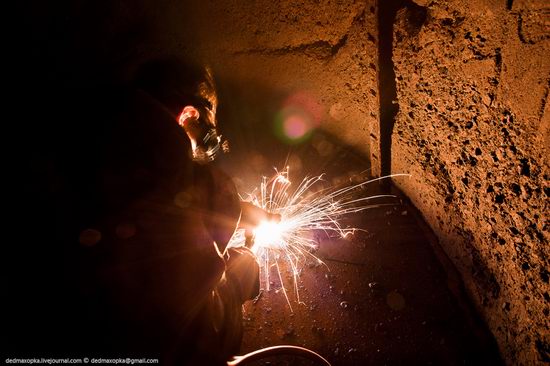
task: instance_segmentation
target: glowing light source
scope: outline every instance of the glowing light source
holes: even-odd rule
[[[288,304],[292,309],[281,271],[281,267],[285,266],[291,272],[292,287],[299,304],[298,277],[301,269],[306,259],[310,259],[319,264],[324,263],[313,254],[319,244],[311,233],[317,230],[344,238],[361,229],[355,228],[343,228],[339,222],[343,215],[359,212],[371,208],[381,206],[368,203],[369,201],[384,197],[396,197],[392,195],[380,195],[365,197],[357,197],[358,188],[375,181],[390,177],[409,176],[405,174],[397,174],[386,177],[378,178],[338,189],[324,189],[311,193],[312,186],[323,180],[323,175],[304,178],[294,191],[290,191],[289,167],[281,172],[277,172],[272,178],[262,177],[262,181],[258,191],[249,195],[251,202],[257,206],[269,212],[281,214],[281,221],[277,223],[273,222],[263,222],[255,229],[255,240],[252,250],[259,261],[262,274],[262,288],[270,290],[270,271],[274,268],[280,281],[281,287]],[[245,245],[245,237],[244,230],[238,230],[230,240],[228,247],[238,247]]]
[[[259,247],[278,249],[282,249],[281,248],[283,241],[283,237],[284,227],[278,223],[274,222],[264,221],[254,230],[255,240],[255,245]]]

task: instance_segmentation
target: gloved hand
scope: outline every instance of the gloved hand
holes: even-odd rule
[[[241,215],[238,227],[240,229],[244,229],[246,241],[245,242],[246,247],[251,248],[253,243],[253,230],[263,221],[269,221],[280,222],[281,218],[281,214],[276,214],[270,213],[265,210],[261,208],[256,206],[250,202],[241,201],[240,205],[241,207]]]
[[[253,253],[247,248],[241,247],[239,248],[228,248],[226,254],[226,277],[237,290],[241,303],[254,298],[258,296],[260,288],[259,273],[259,266]]]

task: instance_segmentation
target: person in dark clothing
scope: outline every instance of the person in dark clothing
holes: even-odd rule
[[[175,59],[167,59],[148,63],[141,67],[130,87],[74,92],[62,95],[63,114],[59,105],[49,107],[58,120],[48,133],[50,152],[45,159],[50,170],[47,204],[42,210],[52,216],[45,219],[50,232],[48,250],[40,249],[32,253],[43,256],[33,262],[33,272],[44,275],[25,282],[20,275],[9,295],[20,296],[14,303],[10,345],[13,350],[92,357],[153,357],[170,364],[193,365],[222,364],[238,351],[242,335],[242,304],[257,295],[259,288],[259,268],[252,253],[245,248],[227,249],[227,244],[237,227],[251,228],[261,220],[278,218],[239,200],[233,181],[213,163],[226,147],[217,131],[216,112],[217,101],[212,76],[207,69],[188,66]],[[30,294],[51,294],[43,306],[29,308]],[[19,286],[27,286],[24,297]],[[29,333],[20,327],[37,330]]]

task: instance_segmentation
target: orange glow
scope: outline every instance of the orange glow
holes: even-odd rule
[[[178,122],[180,126],[185,127],[187,121],[192,120],[198,120],[200,116],[199,112],[195,107],[191,106],[187,106],[185,107],[184,107],[178,118]]]

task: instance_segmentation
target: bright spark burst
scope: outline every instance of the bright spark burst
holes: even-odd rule
[[[359,228],[343,228],[339,221],[343,216],[349,214],[380,206],[369,204],[369,201],[385,197],[396,197],[392,195],[379,195],[357,198],[357,189],[375,181],[391,177],[402,176],[410,176],[406,174],[397,174],[374,179],[357,184],[338,189],[323,189],[312,193],[311,187],[323,180],[323,175],[304,178],[294,191],[290,191],[289,166],[281,172],[277,172],[272,178],[262,177],[260,188],[255,193],[249,194],[249,200],[257,206],[271,213],[281,214],[281,222],[263,222],[254,230],[254,244],[252,250],[259,262],[262,275],[262,288],[270,290],[270,270],[274,267],[280,282],[282,291],[291,310],[292,306],[281,273],[281,268],[285,262],[290,269],[292,286],[298,303],[301,303],[298,288],[298,277],[303,264],[307,259],[311,259],[318,264],[324,264],[321,259],[313,254],[318,247],[318,243],[313,233],[318,230],[344,238],[354,233]],[[245,237],[244,230],[238,230],[229,242],[228,247],[239,247],[245,245]]]

